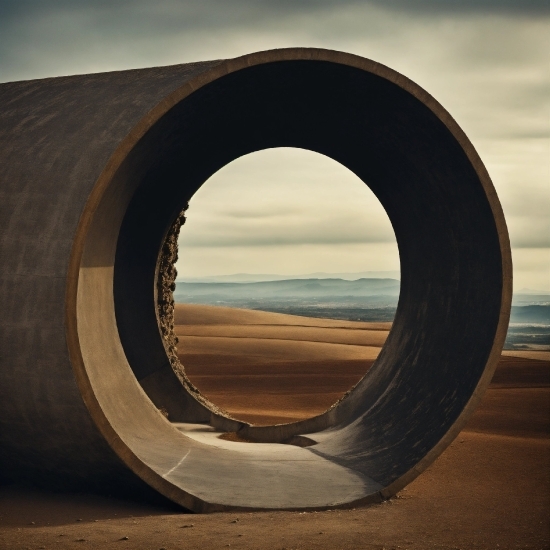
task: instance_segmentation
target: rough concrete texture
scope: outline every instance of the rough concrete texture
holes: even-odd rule
[[[6,478],[32,477],[57,483],[139,483],[139,479],[182,506],[197,511],[237,509],[317,509],[381,500],[395,493],[430,465],[460,431],[489,383],[503,346],[510,311],[512,270],[506,225],[492,183],[473,147],[447,112],[427,93],[401,75],[375,62],[343,53],[312,49],[287,49],[253,54],[232,60],[5,84],[1,86],[0,162],[4,168],[0,180],[0,293],[4,315],[2,319],[0,389],[0,458]],[[392,330],[376,362],[348,396],[324,414],[299,423],[257,428],[234,420],[192,392],[173,370],[159,323],[157,289],[158,262],[167,235],[184,206],[208,177],[233,159],[256,150],[282,146],[310,149],[339,161],[367,183],[384,206],[394,228],[400,252],[402,278],[400,300]],[[197,435],[197,425],[209,425],[219,431],[238,432],[239,438],[266,443],[244,443]],[[304,448],[279,443],[301,435],[316,443]],[[191,427],[181,431],[158,411],[163,408],[174,422]]]
[[[181,227],[185,222],[185,215],[188,205],[186,205],[183,210],[172,224],[166,236],[159,255],[157,282],[157,309],[159,322],[159,326],[165,347],[170,363],[174,369],[181,368],[177,353],[178,338],[174,332],[174,302],[173,293],[176,286],[177,271],[175,264],[178,259],[178,239]]]
[[[190,397],[196,401],[196,407],[204,414],[199,414],[199,420],[209,419],[209,412],[216,416],[220,416],[220,425],[224,424],[223,419],[231,419],[229,414],[207,400],[189,379],[179,359],[177,346],[178,339],[174,331],[174,302],[173,293],[176,284],[177,272],[175,265],[178,259],[178,239],[181,227],[185,224],[185,213],[188,207],[186,203],[183,209],[169,228],[159,253],[156,281],[157,299],[157,318],[162,340],[171,369],[165,368],[148,376],[146,381],[142,379],[141,384],[153,401],[164,404],[158,408],[171,421],[181,419],[185,420],[190,418],[188,410],[180,410],[178,401]],[[164,401],[168,395],[174,395],[175,404]],[[177,377],[179,384],[174,380],[173,373]],[[183,394],[179,383],[183,386]],[[163,380],[160,385],[159,379]]]

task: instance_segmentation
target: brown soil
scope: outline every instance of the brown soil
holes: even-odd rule
[[[467,427],[435,463],[396,497],[384,504],[350,510],[313,513],[273,512],[238,514],[188,515],[171,506],[88,495],[54,494],[8,486],[0,489],[0,549],[32,548],[185,549],[197,548],[288,549],[359,549],[550,548],[550,364],[547,353],[526,355],[505,353],[491,385]],[[176,313],[180,343],[180,355],[192,379],[214,402],[229,409],[236,416],[260,423],[303,418],[325,409],[364,374],[377,353],[372,332],[389,330],[388,324],[349,323],[197,306],[178,306]]]
[[[238,309],[180,304],[176,309],[176,333],[179,339],[179,357],[191,381],[212,401],[235,417],[256,424],[284,423],[307,418],[325,411],[363,377],[376,358],[389,332],[390,323],[368,323],[320,319]]]

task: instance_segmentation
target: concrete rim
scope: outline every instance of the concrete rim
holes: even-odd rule
[[[386,499],[407,484],[435,460],[457,435],[477,405],[493,374],[505,339],[510,310],[512,286],[512,268],[509,241],[503,213],[489,176],[471,143],[449,114],[427,93],[418,86],[395,71],[372,61],[348,54],[318,49],[293,48],[255,53],[220,63],[196,77],[168,96],[144,117],[119,145],[98,179],[83,211],[72,249],[66,293],[66,332],[69,351],[76,379],[84,401],[94,421],[109,444],[126,465],[150,485],[168,497],[188,508],[198,511],[211,511],[230,508],[227,504],[219,504],[206,498],[200,498],[165,479],[156,467],[139,456],[125,430],[131,428],[113,420],[114,408],[120,404],[107,403],[111,398],[99,393],[106,390],[97,386],[97,372],[90,372],[90,346],[86,347],[84,331],[87,321],[82,309],[82,287],[84,274],[81,269],[85,261],[86,247],[90,247],[94,222],[102,204],[107,199],[111,184],[131,151],[156,122],[172,108],[205,86],[225,76],[254,66],[285,61],[322,61],[356,68],[387,80],[413,96],[431,111],[446,127],[460,146],[474,169],[484,190],[497,230],[502,262],[502,285],[500,315],[489,355],[482,376],[462,412],[447,432],[417,464],[377,493]],[[175,429],[168,425],[161,429],[162,420],[136,382],[133,397],[140,397],[149,418],[148,430],[163,429],[177,436]],[[113,353],[120,353],[123,349],[115,349]],[[112,316],[112,312],[103,312],[104,315]],[[105,289],[107,302],[109,289]],[[124,378],[132,373],[124,372]],[[323,508],[315,505],[307,508]]]

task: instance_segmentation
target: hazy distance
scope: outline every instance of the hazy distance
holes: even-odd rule
[[[370,321],[393,321],[399,294],[399,254],[392,226],[382,206],[366,184],[350,171],[335,161],[322,155],[301,149],[279,148],[252,153],[230,163],[211,177],[191,199],[186,222],[180,232],[177,288],[174,295],[177,302],[243,308],[335,319]],[[542,277],[525,277],[516,269],[516,281],[510,329],[506,346],[510,349],[550,349],[550,295]]]

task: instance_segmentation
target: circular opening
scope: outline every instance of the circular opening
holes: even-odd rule
[[[300,49],[268,52],[208,66],[140,121],[113,155],[89,199],[76,236],[67,293],[67,335],[75,375],[83,397],[99,430],[124,463],[151,485],[190,509],[211,511],[226,508],[316,508],[373,500],[392,494],[415,477],[436,458],[460,430],[490,380],[505,338],[511,298],[511,265],[505,222],[489,179],[470,143],[445,111],[424,92],[398,74],[369,61],[339,53]],[[368,183],[390,218],[400,251],[401,283],[397,314],[384,348],[366,376],[347,397],[326,413],[294,424],[251,428],[224,416],[194,394],[192,386],[173,369],[158,324],[156,286],[159,252],[174,219],[203,183],[223,166],[248,153],[278,147],[292,147],[314,151],[337,161]],[[295,436],[307,436],[315,447],[300,448],[289,445],[247,445],[216,439],[217,425],[257,441],[283,441]],[[180,432],[158,410],[165,407],[173,421],[203,426],[203,432]]]
[[[394,232],[382,206],[367,186],[352,172],[328,157],[300,149],[279,148],[257,152],[237,159],[214,174],[191,199],[180,235],[175,298],[175,333],[178,339],[179,358],[191,382],[210,400],[235,418],[255,424],[272,424],[292,422],[321,414],[341,398],[363,377],[378,355],[391,326],[399,296],[399,258]]]

